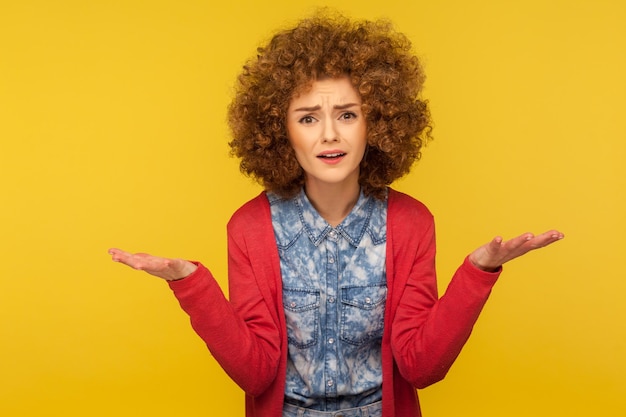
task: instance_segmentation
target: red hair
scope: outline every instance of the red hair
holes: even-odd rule
[[[238,79],[235,97],[229,107],[229,125],[232,132],[231,153],[241,159],[240,168],[243,173],[256,179],[268,190],[286,197],[296,194],[304,184],[304,173],[287,138],[286,119],[288,105],[293,97],[310,86],[313,81],[328,77],[335,78],[347,76],[362,98],[362,109],[367,121],[367,149],[361,164],[359,182],[365,193],[384,198],[388,186],[395,180],[408,173],[414,162],[419,159],[422,145],[430,136],[430,114],[427,102],[418,98],[425,78],[419,60],[411,51],[411,43],[406,36],[393,30],[392,25],[386,21],[351,21],[342,17],[316,16],[302,21],[294,28],[277,33],[265,47],[259,48],[257,57],[247,63]]]

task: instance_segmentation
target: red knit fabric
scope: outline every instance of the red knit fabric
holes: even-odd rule
[[[388,204],[386,269],[388,288],[382,351],[383,375],[383,417],[421,417],[416,389],[425,387],[442,379],[462,349],[500,273],[487,273],[476,268],[466,259],[456,272],[443,296],[438,300],[435,266],[435,235],[433,218],[426,206],[409,196],[390,189]],[[279,257],[274,237],[268,200],[263,193],[238,209],[228,225],[229,279],[229,301],[207,268],[201,265],[190,277],[168,283],[183,308],[189,315],[193,327],[225,371],[246,392],[246,417],[282,417],[287,358],[287,335],[283,309]]]

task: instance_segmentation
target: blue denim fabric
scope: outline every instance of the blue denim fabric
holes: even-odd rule
[[[269,194],[274,231],[279,251],[283,286],[283,301],[287,325],[289,352],[285,393],[287,402],[302,407],[323,411],[332,411],[363,406],[380,400],[382,396],[381,342],[387,290],[385,271],[386,229],[387,202],[361,194],[354,208],[341,224],[333,228],[320,216],[303,192],[290,200]]]
[[[283,410],[282,417],[382,417],[382,402],[380,401],[366,406],[342,410],[340,411],[329,411],[327,412],[298,407],[287,403],[285,403]]]

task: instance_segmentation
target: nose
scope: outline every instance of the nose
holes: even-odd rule
[[[339,135],[333,119],[330,117],[325,120],[322,135],[322,142],[339,142]]]

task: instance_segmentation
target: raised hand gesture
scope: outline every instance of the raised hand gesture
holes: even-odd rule
[[[530,251],[544,247],[564,238],[564,234],[556,230],[552,230],[535,236],[531,233],[526,233],[507,241],[503,241],[502,237],[496,237],[490,242],[480,247],[469,255],[469,259],[474,265],[483,270],[488,271],[495,271],[503,264],[513,259],[523,255]]]
[[[132,254],[116,248],[112,248],[107,252],[111,255],[114,262],[119,262],[137,270],[141,270],[160,278],[170,281],[176,280],[184,278],[192,273],[196,270],[197,266],[190,262],[182,259],[174,258],[174,259],[159,257],[143,253]]]

